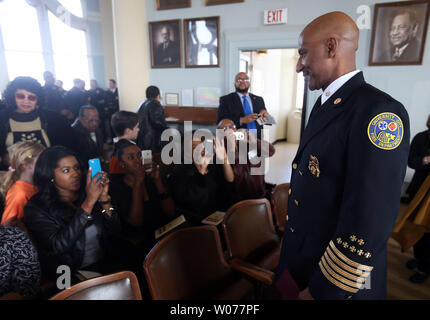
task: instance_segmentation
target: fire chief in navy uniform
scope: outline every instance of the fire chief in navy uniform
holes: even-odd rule
[[[286,268],[301,289],[299,299],[384,299],[386,295],[387,243],[399,211],[401,188],[406,170],[410,136],[408,115],[403,105],[387,94],[365,82],[362,72],[356,70],[355,53],[358,48],[359,31],[353,20],[343,12],[332,12],[316,18],[301,33],[299,39],[299,59],[297,63],[297,72],[303,72],[311,90],[323,89],[322,93],[313,109],[293,163],[287,218],[277,274],[278,284]]]

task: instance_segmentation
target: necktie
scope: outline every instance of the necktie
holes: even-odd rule
[[[243,103],[245,115],[252,114],[253,112],[249,103],[246,98],[246,96],[242,96],[243,99]],[[255,132],[257,128],[256,127],[255,121],[252,122],[247,124],[248,131],[249,130],[254,130],[254,132]]]
[[[398,47],[395,48],[395,53],[393,55],[393,60],[398,60],[400,57],[400,51]]]

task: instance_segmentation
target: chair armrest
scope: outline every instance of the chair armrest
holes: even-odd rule
[[[0,296],[0,300],[24,300],[24,299],[20,294],[13,292],[9,292],[4,295]]]
[[[249,263],[237,258],[235,258],[230,261],[230,266],[234,269],[251,277],[255,279],[268,285],[272,285],[274,278],[275,274],[271,271],[257,266]]]

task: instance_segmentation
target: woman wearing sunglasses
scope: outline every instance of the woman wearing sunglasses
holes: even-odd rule
[[[1,167],[6,168],[9,166],[9,157],[7,151],[8,147],[20,141],[27,141],[36,142],[48,147],[55,145],[71,146],[68,140],[72,135],[68,132],[71,130],[64,119],[60,116],[50,111],[43,110],[43,106],[45,98],[44,92],[40,84],[36,79],[29,77],[17,77],[9,84],[4,92],[4,96],[6,107],[0,114],[0,147]]]

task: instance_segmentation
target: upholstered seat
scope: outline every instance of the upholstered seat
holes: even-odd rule
[[[144,268],[150,292],[153,298],[158,300],[195,299],[242,299],[249,298],[253,293],[253,287],[252,282],[244,279],[240,273],[235,271],[228,265],[223,256],[219,234],[215,226],[200,226],[177,230],[157,243],[145,259]]]
[[[270,205],[267,199],[258,199],[256,200],[245,200],[238,203],[233,206],[227,211],[222,224],[230,259],[239,259],[250,264],[273,271],[277,268],[280,252],[280,239],[274,228],[271,213]]]

